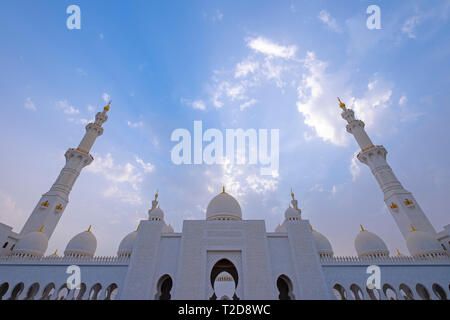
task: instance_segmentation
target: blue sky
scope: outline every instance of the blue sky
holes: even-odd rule
[[[269,232],[283,221],[292,186],[303,212],[303,217],[330,239],[336,255],[355,255],[353,242],[361,224],[382,237],[392,252],[396,249],[407,252],[404,240],[384,205],[382,194],[368,168],[353,159],[358,146],[346,130],[335,98],[340,95],[364,122],[374,143],[384,145],[388,151],[388,160],[400,181],[412,192],[437,230],[448,224],[450,174],[448,149],[450,36],[449,27],[450,1],[75,1],[5,1],[0,12],[0,107],[0,149],[0,221],[19,231],[41,195],[49,189],[63,166],[65,149],[77,146],[85,132],[84,127],[111,97],[113,101],[105,131],[93,148],[95,162],[83,171],[72,192],[69,205],[50,242],[48,252],[63,251],[70,238],[90,225],[98,240],[97,255],[114,255],[120,240],[146,218],[155,190],[160,190],[160,205],[168,222],[180,233],[184,219],[203,219],[208,201],[225,186],[239,200],[245,219],[264,219]],[[176,128],[185,128],[193,132],[193,120],[202,120],[204,129],[280,129],[280,168],[278,177],[260,176],[258,166],[185,165],[177,166],[171,162],[170,153],[175,144],[169,137]],[[66,8],[73,3],[81,7],[81,30],[68,30]],[[381,8],[381,30],[368,30],[366,8],[375,3]]]

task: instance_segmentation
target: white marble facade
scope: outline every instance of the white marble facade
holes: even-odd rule
[[[361,149],[358,159],[370,167],[385,196],[385,201],[406,241],[410,256],[390,252],[381,238],[362,227],[355,240],[356,257],[335,257],[330,241],[303,219],[297,200],[292,192],[292,206],[286,209],[284,221],[272,232],[267,232],[264,220],[244,220],[239,203],[224,190],[210,201],[204,220],[184,221],[181,232],[175,232],[164,220],[164,213],[158,205],[158,194],[154,199],[147,219],[141,221],[138,229],[126,235],[120,243],[116,257],[96,257],[97,239],[90,229],[78,234],[68,243],[63,256],[51,255],[45,256],[49,239],[57,225],[62,212],[68,204],[68,196],[81,170],[92,162],[90,151],[97,137],[103,133],[102,125],[106,122],[109,105],[96,116],[96,121],[86,126],[86,134],[78,148],[67,150],[66,165],[49,192],[43,195],[20,233],[14,232],[10,226],[0,224],[0,299],[133,299],[142,300],[165,299],[188,299],[201,300],[216,299],[265,300],[288,299],[446,299],[450,294],[450,224],[437,233],[411,193],[403,188],[386,161],[386,150],[381,146],[374,146],[364,129],[364,122],[355,119],[353,111],[341,103],[342,116],[347,122],[347,131],[353,134]],[[380,288],[371,290],[366,287],[368,277],[367,268],[374,265],[380,268]],[[79,266],[81,274],[81,284],[77,289],[69,290],[67,283],[69,266]]]

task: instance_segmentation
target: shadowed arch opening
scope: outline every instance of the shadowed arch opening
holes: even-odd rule
[[[388,300],[398,300],[397,294],[395,290],[392,286],[388,284],[384,284],[383,287],[383,292]]]
[[[37,283],[34,283],[29,287],[25,298],[23,299],[26,300],[34,300],[34,299],[38,292],[40,287],[39,283],[35,282]]]
[[[435,283],[432,285],[432,289],[435,294],[439,300],[447,300],[447,295],[445,291],[439,284]]]
[[[399,290],[401,297],[403,297],[404,300],[414,300],[414,296],[412,291],[406,284],[402,284],[399,286]]]
[[[86,293],[87,287],[85,283],[81,283],[79,287],[73,290],[73,300],[82,300],[85,293]]]
[[[102,287],[100,283],[96,283],[96,284],[92,286],[90,291],[89,294],[89,300],[98,300],[98,297],[102,289]]]
[[[49,300],[50,298],[53,294],[55,290],[55,284],[53,283],[49,283],[44,289],[42,293],[41,300]]]
[[[107,287],[105,295],[106,295],[105,300],[115,300],[116,297],[118,293],[118,286],[116,283],[112,283]]]
[[[347,300],[347,294],[344,287],[343,286],[339,284],[335,284],[333,288],[333,292],[337,300]]]
[[[25,283],[21,282],[14,287],[11,293],[9,300],[18,300],[19,298],[19,297],[24,289],[24,284]]]
[[[354,300],[364,300],[364,296],[362,291],[360,287],[356,284],[352,284],[350,287],[350,290],[354,298]]]
[[[57,295],[56,300],[66,300],[69,295],[70,291],[66,283],[62,285],[58,291]]]
[[[235,266],[230,260],[226,259],[221,259],[215,264],[211,271],[210,279],[212,287],[214,291],[216,280],[219,274],[223,272],[228,273],[232,278],[234,280],[235,288],[236,289],[238,285],[239,279],[239,277],[238,272]],[[217,300],[217,296],[215,291],[212,296],[211,295],[210,300]],[[239,300],[239,299],[236,294],[236,292],[234,292],[232,299],[235,300]]]
[[[164,274],[159,280],[157,284],[157,293],[155,297],[156,300],[170,300],[171,298],[171,293],[170,293],[173,286],[173,282],[171,277],[168,274]]]
[[[291,280],[285,275],[280,275],[277,280],[277,287],[279,291],[279,297],[278,295],[279,300],[295,300],[295,298],[293,294],[293,286]]]
[[[9,288],[9,283],[6,282],[0,285],[0,300],[3,300],[3,298],[7,292]]]
[[[372,289],[371,289],[366,286],[366,290],[371,300],[380,300],[380,294],[379,290],[374,288]]]
[[[428,291],[425,286],[419,283],[419,284],[416,285],[416,290],[419,296],[424,300],[430,300],[430,295]]]

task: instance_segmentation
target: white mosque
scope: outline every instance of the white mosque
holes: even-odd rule
[[[265,220],[244,220],[239,202],[224,190],[208,203],[205,220],[185,220],[181,232],[175,232],[164,220],[164,213],[158,204],[158,194],[156,194],[146,220],[141,221],[137,230],[130,233],[123,238],[114,257],[95,257],[97,239],[90,229],[74,236],[68,243],[63,256],[55,254],[45,256],[49,240],[69,201],[69,194],[82,169],[93,161],[90,151],[97,137],[102,135],[110,104],[97,114],[94,122],[86,125],[86,133],[79,146],[66,152],[66,164],[50,190],[42,196],[19,234],[13,231],[11,227],[0,223],[0,299],[19,300],[73,300],[153,300],[176,299],[199,300],[232,299],[236,300],[321,299],[387,300],[394,299],[447,299],[450,293],[450,225],[445,226],[443,231],[436,232],[412,194],[401,185],[386,160],[387,150],[382,146],[375,146],[365,131],[363,121],[355,119],[353,111],[340,102],[343,117],[347,122],[347,131],[354,136],[361,149],[357,158],[371,169],[384,195],[384,200],[405,239],[410,255],[391,254],[381,238],[362,227],[355,239],[356,257],[335,257],[330,241],[311,226],[308,220],[304,220],[293,192],[291,204],[285,212],[285,220],[273,231],[266,231]],[[80,280],[75,288],[68,280],[70,266],[79,266]],[[375,287],[366,285],[374,267],[376,276]]]

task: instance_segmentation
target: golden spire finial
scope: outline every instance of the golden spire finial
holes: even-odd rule
[[[413,225],[411,224],[410,223],[411,229],[412,233],[413,232],[417,231]]]
[[[346,107],[345,103],[342,102],[338,96],[339,106],[341,108],[342,108]]]
[[[226,193],[225,190],[225,186],[223,186],[223,190],[222,193]]]
[[[91,228],[92,226],[91,224],[86,232],[91,232]]]
[[[135,232],[138,232],[140,227],[140,226],[139,224]]]
[[[363,224],[360,224],[361,230],[361,232],[364,232],[365,230],[362,225]]]
[[[159,195],[159,190],[157,190],[155,194],[155,199],[156,201]]]
[[[109,111],[110,110],[110,106],[112,101],[111,99],[108,104],[104,107],[104,111]]]
[[[38,231],[39,232],[43,232],[44,226],[46,225],[43,224]]]
[[[57,256],[57,254],[58,250],[56,249],[54,253],[51,255]]]
[[[293,200],[295,200],[294,197],[294,193],[292,187],[291,190],[291,196]]]
[[[310,227],[310,228],[312,232],[316,232],[315,231],[312,226],[311,224]]]
[[[401,254],[399,250],[397,249],[396,248],[397,256],[401,256]]]

